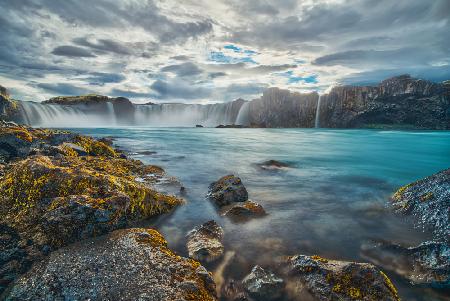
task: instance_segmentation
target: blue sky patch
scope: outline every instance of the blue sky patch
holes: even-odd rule
[[[257,64],[252,58],[248,56],[244,57],[234,57],[227,55],[226,56],[223,52],[217,51],[212,51],[211,53],[210,51],[209,59],[212,61],[219,63],[227,64],[242,63],[246,63]]]
[[[318,83],[317,77],[319,77],[317,75],[313,74],[314,75],[304,76],[298,76],[294,75],[293,71],[291,70],[288,71],[280,73],[277,73],[277,75],[288,78],[288,84],[292,84],[301,82],[314,84]]]

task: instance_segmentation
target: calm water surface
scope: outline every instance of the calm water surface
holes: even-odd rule
[[[356,130],[276,129],[153,128],[91,128],[74,130],[97,137],[112,136],[116,138],[115,145],[131,153],[138,153],[142,151],[156,151],[153,155],[131,155],[145,163],[160,165],[171,175],[177,177],[186,188],[186,205],[182,206],[156,226],[165,236],[172,248],[186,256],[184,234],[198,224],[214,219],[224,228],[226,250],[234,250],[239,256],[239,264],[225,275],[237,278],[245,276],[254,264],[270,266],[276,256],[299,254],[316,254],[330,258],[357,261],[365,261],[360,254],[361,244],[374,239],[382,239],[413,246],[431,237],[428,233],[414,228],[411,220],[393,214],[389,207],[389,198],[398,187],[446,168],[450,167],[450,132],[436,132]],[[263,205],[268,213],[267,217],[253,220],[247,223],[234,224],[218,215],[211,203],[205,199],[209,184],[224,175],[232,173],[238,175],[243,181],[249,192],[249,197]],[[405,300],[445,300],[430,290],[411,287],[408,283],[388,272]],[[282,171],[263,171],[256,164],[270,159],[287,162],[292,167]]]

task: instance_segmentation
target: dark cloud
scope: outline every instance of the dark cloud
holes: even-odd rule
[[[407,66],[412,63],[415,65],[423,65],[432,54],[429,49],[413,48],[402,48],[404,49],[390,50],[354,50],[336,53],[320,57],[314,60],[313,64],[324,66],[332,66],[336,65],[351,66],[378,66],[382,65],[395,66]],[[412,57],[416,60],[414,62],[410,61]]]
[[[92,41],[90,41],[87,37],[83,37],[81,38],[76,38],[72,41],[78,45],[88,47],[92,49],[102,51],[115,53],[120,54],[124,54],[126,55],[131,53],[129,48],[128,48],[124,45],[116,41],[108,39],[100,39]]]
[[[63,96],[80,95],[92,93],[92,90],[90,90],[70,84],[66,83],[54,83],[56,84],[48,83],[41,83],[36,86],[44,90],[53,94],[55,94]]]
[[[157,80],[151,85],[151,89],[157,93],[157,98],[162,99],[199,99],[207,97],[211,95],[212,90],[201,86],[197,86],[185,81],[178,80],[170,81]]]
[[[171,57],[171,59],[183,61],[189,60],[190,58],[189,56],[185,55],[179,55]]]
[[[204,72],[198,67],[198,66],[191,62],[181,63],[183,64],[172,65],[166,66],[161,69],[161,72],[170,72],[182,77],[185,76],[195,76],[200,74]]]
[[[51,53],[55,55],[61,56],[74,57],[96,57],[91,52],[83,48],[75,46],[66,45],[64,46],[59,46],[54,49]]]
[[[223,72],[212,72],[214,73],[210,73],[208,74],[209,78],[213,79],[215,78],[222,77],[227,75],[227,73]]]
[[[113,73],[109,73],[93,72],[95,73],[90,73],[86,79],[86,81],[88,81],[90,85],[97,85],[101,86],[107,83],[119,83],[125,80],[126,78],[124,75],[120,74]]]

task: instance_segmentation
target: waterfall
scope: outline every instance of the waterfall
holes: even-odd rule
[[[250,102],[245,102],[241,107],[237,116],[235,123],[237,125],[248,125],[249,123],[249,116]]]
[[[322,96],[320,95],[319,94],[317,105],[315,119],[315,128],[319,128],[320,126],[320,112],[321,100]]]

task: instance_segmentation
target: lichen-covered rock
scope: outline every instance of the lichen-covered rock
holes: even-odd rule
[[[222,256],[224,251],[224,247],[222,243],[223,235],[223,230],[213,219],[197,227],[190,231],[187,235],[187,245],[188,252],[190,257],[203,262],[210,262],[216,260]]]
[[[450,288],[450,248],[448,244],[429,241],[431,242],[425,242],[416,247],[411,247],[407,248],[397,244],[391,244],[386,242],[382,242],[366,244],[362,246],[362,255],[373,263],[386,269],[391,270],[404,277],[414,284],[424,284],[439,288]]]
[[[247,220],[253,217],[261,217],[266,215],[264,208],[259,204],[250,200],[243,202],[235,203],[225,208],[223,215],[228,217],[232,220],[236,222],[242,222]]]
[[[271,300],[279,298],[281,296],[284,285],[284,281],[280,277],[276,276],[273,272],[266,270],[261,267],[257,265],[252,270],[250,274],[245,277],[242,281],[243,286],[249,294],[257,300]]]
[[[59,250],[54,252],[45,260],[38,263],[27,273],[16,281],[5,297],[8,300],[161,300],[169,301],[176,300],[216,300],[215,285],[211,277],[203,266],[191,259],[187,259],[179,256],[167,248],[167,242],[156,230],[148,229],[135,228],[124,230],[118,230],[100,239],[84,241]]]
[[[423,227],[430,227],[436,236],[436,239],[441,239],[447,241],[450,237],[450,169],[446,169],[428,177],[400,188],[391,198],[394,208],[401,213],[415,216],[419,225]]]
[[[52,251],[82,239],[100,235],[128,225],[130,221],[152,217],[169,211],[182,202],[179,198],[156,191],[153,186],[164,173],[161,168],[154,166],[146,166],[140,161],[120,158],[115,150],[106,144],[87,137],[60,131],[27,128],[9,124],[0,127],[0,146],[9,146],[0,150],[5,164],[1,164],[0,177],[0,226],[5,232],[1,232],[0,265],[0,292],[20,274],[27,270],[33,262],[42,258]]]
[[[248,197],[248,193],[240,178],[233,175],[228,175],[221,178],[217,181],[210,184],[208,194],[209,198],[213,200],[217,206],[221,207],[236,202],[243,202],[247,201]]]
[[[326,259],[316,256],[296,255],[298,256],[289,257],[285,266],[289,281],[286,285],[288,289],[288,294],[295,300],[303,300],[307,296],[316,300],[387,300],[400,300],[396,289],[388,277],[381,271],[371,264],[365,263],[359,263],[331,260]]]

